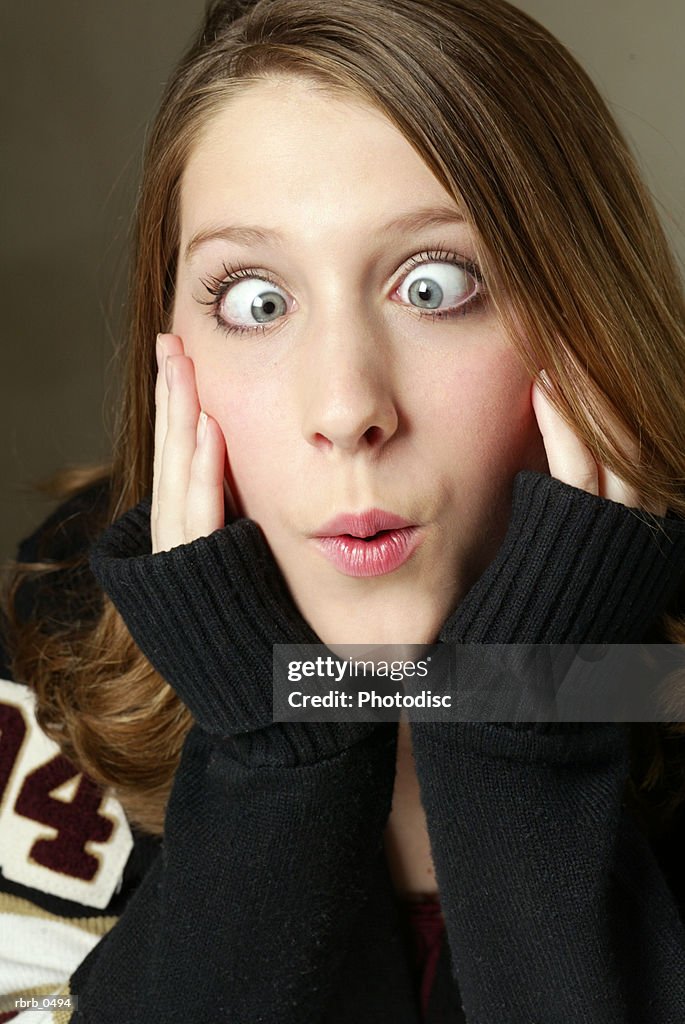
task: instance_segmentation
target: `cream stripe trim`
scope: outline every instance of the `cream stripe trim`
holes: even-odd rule
[[[30,916],[45,920],[50,920],[75,927],[90,934],[102,937],[118,922],[118,916],[99,916],[76,918],[72,918],[54,914],[43,908],[38,906],[23,898],[0,891],[0,913],[11,913],[26,916]]]

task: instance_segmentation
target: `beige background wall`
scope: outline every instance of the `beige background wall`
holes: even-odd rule
[[[0,558],[6,557],[52,506],[29,492],[26,485],[60,466],[103,458],[108,448],[103,413],[113,338],[120,331],[128,218],[135,192],[145,122],[153,112],[165,78],[202,14],[204,0],[117,0],[116,4],[101,0],[26,0],[4,5],[0,19],[3,135],[7,149],[0,180],[3,234],[0,274],[2,321],[1,424]],[[518,4],[557,33],[587,68],[608,99],[635,146],[677,249],[685,258],[685,4],[680,0],[655,0],[646,6],[639,0],[527,0]]]

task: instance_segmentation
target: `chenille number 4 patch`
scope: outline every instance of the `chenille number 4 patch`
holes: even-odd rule
[[[33,693],[25,686],[0,679],[0,866],[5,877],[17,883],[95,908],[106,909],[118,886],[133,843],[131,832],[120,804],[73,765],[41,730],[35,718]]]

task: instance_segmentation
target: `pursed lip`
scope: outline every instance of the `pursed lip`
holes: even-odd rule
[[[345,513],[335,516],[320,527],[312,536],[317,537],[328,537],[348,534],[353,537],[364,538],[372,536],[381,531],[403,529],[417,525],[393,513],[377,508],[371,508],[360,513]]]

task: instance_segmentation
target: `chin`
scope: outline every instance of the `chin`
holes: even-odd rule
[[[363,614],[346,616],[317,613],[306,618],[323,643],[330,647],[334,644],[369,645],[375,644],[390,645],[426,645],[436,642],[445,617],[433,616],[423,622],[418,619],[416,613],[398,613],[387,607],[377,618],[367,608]]]

